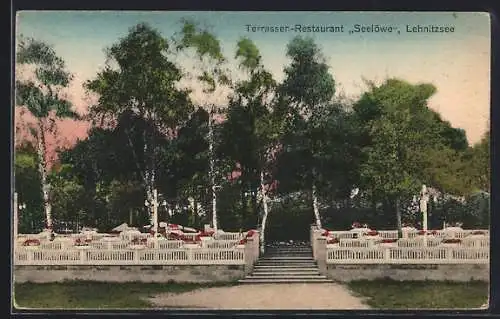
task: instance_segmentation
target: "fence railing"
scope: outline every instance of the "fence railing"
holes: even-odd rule
[[[433,248],[412,248],[393,247],[389,248],[326,248],[327,264],[333,264],[337,263],[344,264],[436,264],[485,264],[489,263],[489,249],[479,248],[480,249],[459,247]]]
[[[227,264],[245,264],[245,253],[243,248],[223,249],[213,249],[201,248],[199,249],[175,249],[169,250],[151,249],[135,250],[131,249],[127,250],[112,250],[94,249],[78,250],[74,249],[70,250],[45,250],[19,249],[15,254],[15,265],[138,265],[142,264],[175,265]]]
[[[201,246],[184,247],[184,241],[176,240],[166,240],[150,241],[139,249],[133,249],[129,241],[102,241],[92,242],[85,246],[73,246],[73,241],[43,242],[38,246],[23,246],[17,245],[14,252],[14,265],[141,265],[145,264],[152,265],[244,265],[250,269],[259,257],[259,238],[258,233],[254,233],[244,245],[239,245],[239,241],[231,240],[214,240],[202,241]]]
[[[465,238],[473,233],[478,231],[484,233],[484,235],[489,236],[489,230],[462,230],[458,231],[454,230],[445,230],[434,230],[432,234],[427,235],[427,237],[444,238],[446,237],[451,238],[456,238],[460,239]],[[355,239],[359,237],[359,232],[353,231],[329,231],[333,236],[340,239]],[[398,239],[398,234],[397,230],[379,230],[377,232],[379,237],[386,239]],[[407,231],[403,233],[403,238],[419,238],[424,236],[419,234],[419,231]]]
[[[482,230],[462,230],[450,235],[450,231],[437,232],[433,235],[423,236],[415,232],[411,232],[416,236],[407,236],[398,240],[396,231],[378,231],[379,238],[376,240],[365,237],[353,238],[354,231],[346,231],[330,232],[331,236],[338,239],[337,244],[327,244],[327,238],[323,236],[324,230],[312,225],[311,230],[311,243],[315,260],[321,265],[326,262],[326,264],[390,264],[485,264],[489,263],[490,240],[488,231]],[[442,241],[446,238],[461,239],[451,244],[447,244]],[[397,239],[392,243],[380,243],[384,239]],[[484,234],[479,236],[470,236],[479,233]]]
[[[218,240],[232,240],[234,241],[242,239],[244,237],[245,233],[229,232],[225,233],[218,233],[213,236]]]

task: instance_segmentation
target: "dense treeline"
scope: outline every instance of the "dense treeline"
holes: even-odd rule
[[[489,132],[477,145],[469,146],[464,131],[453,127],[427,106],[427,102],[439,89],[428,83],[414,83],[392,78],[380,83],[367,82],[367,91],[352,103],[336,94],[336,81],[318,45],[311,38],[295,37],[289,42],[286,52],[289,62],[284,68],[285,79],[278,83],[262,62],[258,47],[249,38],[242,38],[235,45],[235,57],[242,75],[234,78],[218,39],[192,22],[186,20],[176,38],[168,39],[146,24],[138,24],[108,49],[107,65],[85,84],[85,89],[98,97],[97,102],[89,107],[88,119],[94,123],[86,138],[59,152],[58,162],[47,171],[46,156],[46,135],[54,133],[51,123],[54,118],[79,118],[68,101],[58,94],[71,80],[71,74],[51,47],[37,40],[25,39],[19,43],[18,63],[34,65],[36,75],[30,80],[17,79],[17,105],[27,108],[36,119],[36,126],[31,129],[36,143],[22,143],[16,148],[15,165],[16,187],[20,202],[27,204],[20,214],[20,232],[34,232],[46,226],[58,228],[63,221],[73,228],[84,225],[107,230],[123,222],[138,226],[149,224],[149,213],[144,204],[156,187],[165,203],[160,210],[160,219],[200,227],[208,223],[230,231],[270,225],[269,235],[275,239],[306,238],[309,223],[340,229],[348,228],[355,219],[380,228],[395,228],[404,223],[418,223],[420,219],[413,201],[423,184],[432,187],[437,197],[430,204],[430,224],[434,229],[443,223],[459,221],[470,227],[486,227],[489,223]],[[201,103],[190,96],[191,88],[182,88],[181,81],[187,77],[194,78],[206,97]],[[181,51],[200,64],[188,73],[175,58]],[[210,102],[220,88],[229,88],[227,108]]]

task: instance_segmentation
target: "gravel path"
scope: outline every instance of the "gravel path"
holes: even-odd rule
[[[179,294],[161,294],[149,299],[157,308],[192,308],[215,309],[292,309],[296,310],[303,309],[319,309],[323,310],[338,309],[369,309],[359,298],[353,296],[344,286],[333,283],[293,283],[289,284],[247,284],[229,287],[220,287],[201,289]]]

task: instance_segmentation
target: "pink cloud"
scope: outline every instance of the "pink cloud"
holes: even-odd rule
[[[66,119],[62,120],[56,119],[53,132],[46,132],[46,140],[47,150],[46,159],[49,169],[57,160],[57,155],[56,150],[59,148],[68,148],[73,146],[78,139],[82,139],[87,136],[87,132],[90,127],[90,123],[83,121],[78,121]],[[28,141],[35,142],[35,139],[30,132],[29,128],[30,126],[36,128],[36,120],[25,107],[16,107],[15,112],[15,125],[16,129],[15,140],[15,145],[18,145],[24,141]]]

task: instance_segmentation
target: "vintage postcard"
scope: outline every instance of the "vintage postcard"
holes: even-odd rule
[[[490,274],[490,15],[482,12],[274,12],[19,11],[16,16],[15,49],[14,157],[13,230],[13,306],[17,310],[119,309],[278,310],[476,309],[488,307]]]

